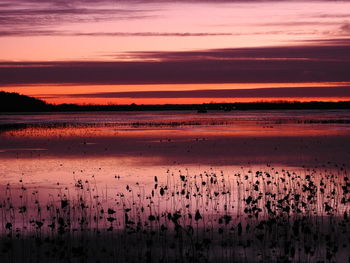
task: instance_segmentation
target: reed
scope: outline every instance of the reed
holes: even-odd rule
[[[76,180],[73,189],[63,187],[46,197],[40,195],[39,189],[28,189],[22,179],[18,185],[6,185],[0,204],[1,215],[0,262],[181,262],[345,262],[350,260],[349,246],[350,212],[350,179],[344,166],[320,167],[313,169],[305,169],[300,172],[268,166],[261,170],[241,169],[228,174],[211,169],[199,174],[189,174],[187,170],[173,172],[167,171],[165,175],[155,175],[152,187],[137,183],[118,187],[124,190],[100,189],[93,177],[91,181]]]

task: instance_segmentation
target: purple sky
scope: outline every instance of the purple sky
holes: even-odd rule
[[[84,94],[88,98],[98,97],[135,96],[139,98],[153,94],[157,98],[173,96],[188,96],[217,98],[227,94],[214,86],[202,87],[193,92],[168,93],[167,89],[160,91],[146,85],[138,90],[127,90],[127,84],[176,84],[281,83],[300,83],[294,97],[311,97],[307,86],[302,83],[320,83],[319,87],[329,83],[350,82],[350,1],[217,1],[211,0],[175,1],[123,1],[107,0],[98,2],[87,0],[76,1],[24,0],[0,0],[0,90],[15,91],[34,96],[47,94],[77,98]],[[275,89],[256,92],[261,97],[278,97],[282,94],[290,94],[293,90],[280,91]],[[72,92],[65,94],[64,89],[59,90],[58,85],[87,86],[86,91]],[[331,97],[349,97],[348,85],[342,85],[334,94],[327,93]],[[96,86],[95,90],[91,89],[92,85]],[[109,85],[107,90],[103,85]]]

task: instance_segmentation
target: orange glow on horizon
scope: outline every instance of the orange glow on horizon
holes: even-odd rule
[[[85,98],[82,97],[78,98],[63,98],[43,99],[45,102],[53,104],[61,104],[68,103],[66,104],[93,105],[129,105],[134,103],[140,105],[150,105],[173,104],[192,104],[215,103],[232,103],[243,102],[241,103],[250,102],[310,102],[312,101],[329,102],[350,101],[350,97],[302,97],[298,98],[294,97],[282,97],[262,98],[258,97],[246,98],[136,98]]]
[[[8,85],[0,87],[3,90],[9,92],[16,92],[30,96],[36,96],[39,94],[51,95],[62,94],[80,94],[102,92],[125,92],[148,91],[184,91],[195,90],[218,89],[247,89],[270,88],[308,87],[335,87],[350,86],[350,82],[307,82],[291,83],[287,82],[285,83],[281,82],[279,83],[205,83],[183,84],[118,84],[112,85],[108,84],[104,85],[76,84],[57,84],[51,83],[43,84],[21,85]]]
[[[38,98],[50,103],[55,104],[69,103],[76,104],[100,104],[104,105],[113,104],[188,104],[215,103],[249,102],[266,101],[325,101],[341,101],[350,100],[350,97],[331,96],[333,97],[268,97],[232,98],[192,98],[188,97],[180,98],[140,98],[124,97],[122,98],[103,96],[103,93],[135,92],[160,91],[164,92],[171,91],[219,90],[232,89],[243,89],[282,88],[300,88],[304,87],[317,89],[319,87],[341,87],[350,86],[350,82],[307,82],[303,83],[213,83],[191,84],[151,84],[129,85],[75,85],[71,84],[67,85],[50,84],[44,85],[27,85],[5,86],[0,89],[7,92],[16,92],[21,94]],[[102,96],[93,97],[93,93],[100,93]]]

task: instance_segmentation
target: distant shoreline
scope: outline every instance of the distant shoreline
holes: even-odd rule
[[[32,112],[37,113],[48,112],[46,113],[69,112],[139,112],[150,111],[148,112],[157,111],[195,111],[198,113],[206,113],[209,111],[220,111],[224,112],[256,110],[327,110],[346,109],[350,109],[350,101],[332,102],[320,102],[317,101],[313,102],[263,102],[241,103],[220,103],[198,104],[172,104],[138,105],[134,104],[128,105],[88,105],[66,104],[53,105],[51,104],[46,104],[39,107],[26,107],[26,105],[22,105],[18,108],[9,108],[7,109],[3,107],[0,108],[0,114],[12,113],[23,114]]]
[[[55,111],[105,111],[196,111],[199,113],[205,113],[209,111],[227,111],[225,112],[241,110],[294,110],[301,109],[299,110],[314,109],[350,109],[350,101],[346,101],[342,102],[263,102],[241,103],[220,103],[198,104],[165,104],[159,105],[155,104],[151,105],[138,105],[134,104],[130,105],[71,105],[62,104],[53,106]]]

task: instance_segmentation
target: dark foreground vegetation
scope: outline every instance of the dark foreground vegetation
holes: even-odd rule
[[[266,110],[311,109],[350,109],[350,101],[334,102],[282,102],[263,102],[241,103],[219,103],[197,104],[179,104],[145,105],[138,105],[134,104],[128,105],[87,105],[65,104],[54,105],[46,103],[41,100],[16,93],[11,93],[0,91],[0,112],[61,112],[84,111],[176,111],[187,110],[196,111],[200,113],[204,113],[208,111],[221,111],[244,110]]]
[[[350,262],[350,181],[344,166],[335,166],[330,168],[308,169],[301,173],[285,170],[277,170],[271,167],[255,171],[242,169],[229,175],[212,171],[191,175],[186,172],[172,173],[168,172],[162,178],[155,176],[152,185],[144,186],[137,183],[130,185],[119,185],[108,194],[98,189],[94,180],[76,180],[74,189],[68,189],[63,186],[51,191],[50,197],[40,198],[40,190],[27,188],[21,180],[17,186],[6,185],[0,203],[1,219],[0,262],[220,262]]]

